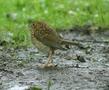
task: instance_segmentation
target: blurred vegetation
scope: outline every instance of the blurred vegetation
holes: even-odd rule
[[[0,40],[3,41],[10,42],[17,46],[21,45],[30,45],[30,37],[27,22],[29,19],[42,20],[46,21],[52,26],[56,28],[66,28],[71,27],[76,25],[80,25],[81,26],[88,23],[91,24],[93,24],[97,26],[108,27],[109,25],[109,0],[4,0],[0,0]]]
[[[38,86],[33,86],[28,89],[26,90],[43,90]]]

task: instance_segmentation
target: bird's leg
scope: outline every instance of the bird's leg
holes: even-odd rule
[[[54,51],[51,47],[48,54],[48,60],[46,64],[50,64],[53,63],[52,55],[54,54]]]
[[[53,61],[52,56],[54,53],[54,49],[50,48],[48,55],[48,61],[43,65],[43,69],[45,67],[54,67],[57,66],[53,64]]]
[[[46,64],[47,67],[54,67],[57,66],[53,64],[53,61],[52,56],[54,53],[54,49],[50,48],[48,55],[48,60]]]

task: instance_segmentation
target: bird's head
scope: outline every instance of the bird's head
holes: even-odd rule
[[[29,26],[31,30],[39,30],[43,28],[43,29],[46,28],[47,24],[45,22],[41,21],[29,21]]]

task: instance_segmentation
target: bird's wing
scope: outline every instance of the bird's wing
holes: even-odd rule
[[[50,47],[59,49],[63,49],[61,45],[61,38],[58,33],[54,30],[51,30],[53,29],[46,27],[48,28],[38,30],[38,31],[36,34],[35,32],[35,36],[37,39],[38,40],[44,44]],[[46,29],[46,30],[45,31],[45,29]]]

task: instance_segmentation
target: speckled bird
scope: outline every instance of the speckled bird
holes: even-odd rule
[[[31,21],[29,24],[30,28],[31,26],[30,32],[31,30],[31,38],[32,42],[36,47],[39,51],[46,53],[48,53],[48,61],[43,65],[41,66],[44,67],[52,67],[57,66],[53,64],[53,62],[52,55],[53,55],[55,50],[59,49],[62,50],[66,50],[68,45],[81,45],[77,42],[75,42],[63,39],[57,32],[46,23],[42,21]]]

